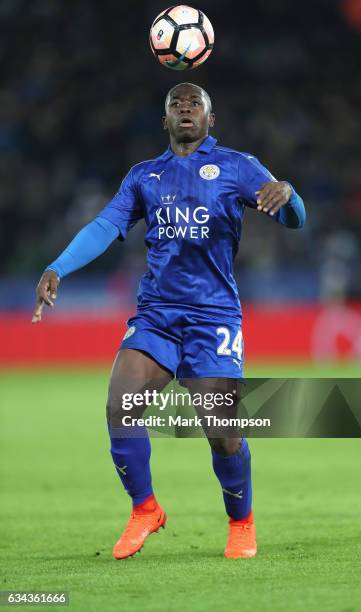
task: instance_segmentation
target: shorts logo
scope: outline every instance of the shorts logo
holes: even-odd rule
[[[132,336],[135,332],[136,331],[136,327],[135,326],[131,326],[126,332],[123,338],[123,341],[127,339]]]
[[[220,172],[220,168],[216,165],[212,164],[208,164],[201,167],[199,171],[199,175],[204,179],[207,180],[211,180],[215,179],[219,176]]]

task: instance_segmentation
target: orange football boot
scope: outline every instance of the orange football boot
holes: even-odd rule
[[[239,520],[229,519],[229,532],[227,545],[224,552],[225,557],[230,558],[250,558],[255,556],[257,552],[256,535],[256,531],[252,511],[245,519]]]
[[[133,555],[142,548],[147,537],[153,533],[158,531],[160,527],[165,527],[167,518],[165,513],[152,495],[141,504],[133,508],[128,524],[118,541],[113,548],[113,555],[115,559],[124,559]]]

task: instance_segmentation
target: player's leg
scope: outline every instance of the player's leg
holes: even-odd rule
[[[171,373],[146,354],[140,351],[131,349],[119,350],[112,369],[109,387],[107,405],[107,420],[111,443],[111,452],[115,466],[126,490],[132,499],[134,506],[143,502],[153,493],[152,488],[149,462],[151,450],[149,438],[146,427],[138,425],[126,425],[123,420],[126,416],[126,424],[131,419],[141,418],[146,407],[146,404],[134,405],[130,410],[131,400],[135,393],[144,395],[146,390],[154,390],[161,391],[169,382],[172,378]]]
[[[193,392],[200,392],[206,398],[219,393],[224,399],[210,410],[205,409],[210,402],[203,401],[203,416],[211,415],[215,417],[228,419],[237,417],[243,373],[243,339],[240,316],[214,313],[203,309],[196,313],[188,313],[181,363],[176,375],[188,380]],[[240,544],[229,550],[229,542],[225,552],[226,556],[253,556],[256,552],[255,532],[251,507],[252,499],[251,466],[250,452],[246,440],[242,439],[237,428],[224,426],[218,427],[205,421],[204,428],[211,447],[213,469],[221,485],[225,507],[230,523],[230,534],[232,541]],[[242,535],[233,539],[234,533]],[[242,537],[250,533],[252,537]]]
[[[213,468],[222,488],[225,507],[228,516],[235,520],[248,519],[251,513],[252,497],[251,470],[251,458],[247,441],[241,437],[239,427],[231,424],[231,420],[237,419],[241,387],[241,383],[235,379],[217,378],[201,378],[197,379],[188,379],[186,383],[191,395],[203,396],[204,400],[201,406],[196,406],[196,411],[202,422],[203,428],[211,448]],[[219,401],[210,408],[210,398],[218,396]]]
[[[238,405],[240,398],[241,383],[234,379],[201,378],[187,380],[187,386],[191,394],[201,394],[205,399],[201,406],[195,407],[211,448],[213,469],[222,489],[224,503],[226,512],[229,517],[229,534],[228,541],[225,551],[225,556],[230,558],[253,557],[256,553],[256,536],[252,510],[252,496],[251,459],[249,447],[246,439],[240,437],[239,427],[229,424],[230,419],[236,419],[238,412]],[[207,409],[210,398],[217,394],[218,398],[224,397],[224,401],[218,405],[214,405],[212,410]],[[205,419],[211,415],[214,419]]]
[[[140,550],[147,536],[165,524],[166,517],[164,512],[157,502],[153,493],[150,466],[151,447],[149,438],[146,428],[137,424],[131,425],[124,425],[123,416],[133,419],[140,418],[146,408],[145,404],[137,405],[134,410],[128,410],[131,400],[132,394],[143,394],[147,391],[161,391],[172,378],[172,374],[148,355],[138,350],[126,349],[119,351],[113,366],[109,387],[107,406],[107,418],[111,444],[111,453],[116,469],[125,489],[132,499],[133,509],[129,523],[121,538],[114,547],[113,554],[118,559],[127,557]]]

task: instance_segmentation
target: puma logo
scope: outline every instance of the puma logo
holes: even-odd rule
[[[124,465],[123,467],[116,465],[115,466],[116,468],[119,472],[120,473],[124,475],[127,475],[126,469],[127,467],[127,465]]]
[[[161,176],[164,172],[164,170],[159,174],[153,173],[153,172],[148,175],[149,178],[153,178],[151,177],[157,178],[160,182],[160,178]]]
[[[235,497],[239,499],[242,499],[243,497],[243,490],[241,490],[237,493],[234,493],[224,488],[223,487],[222,491],[227,494],[231,496]]]

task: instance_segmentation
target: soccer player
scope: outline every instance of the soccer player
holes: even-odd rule
[[[132,499],[133,507],[127,527],[114,547],[113,554],[116,559],[124,559],[140,550],[148,536],[166,524],[166,514],[154,496],[150,467],[151,448],[146,428],[137,423],[131,427],[124,425],[123,397],[127,394],[162,390],[175,376],[193,392],[226,392],[236,387],[243,375],[243,346],[241,309],[233,271],[233,261],[238,249],[245,209],[249,207],[289,228],[301,228],[306,220],[303,201],[288,182],[276,180],[253,155],[232,150],[219,145],[208,133],[216,121],[209,95],[197,85],[182,83],[172,88],[166,96],[163,128],[169,132],[170,146],[161,156],[133,166],[124,179],[117,194],[92,222],[82,229],[61,255],[45,270],[38,284],[33,323],[40,321],[44,304],[53,307],[60,279],[87,264],[104,252],[115,239],[124,240],[128,231],[143,217],[147,227],[145,241],[148,247],[148,269],[139,283],[137,314],[128,321],[128,328],[112,368],[107,405],[107,418],[114,464],[125,489]],[[246,440],[225,432],[217,435],[205,428],[212,452],[213,469],[222,489],[226,513],[229,518],[229,534],[224,556],[231,558],[253,557],[256,553],[256,536],[252,507],[250,451]],[[238,392],[228,410],[230,416],[236,413]],[[136,416],[140,417],[146,405],[136,407]]]

